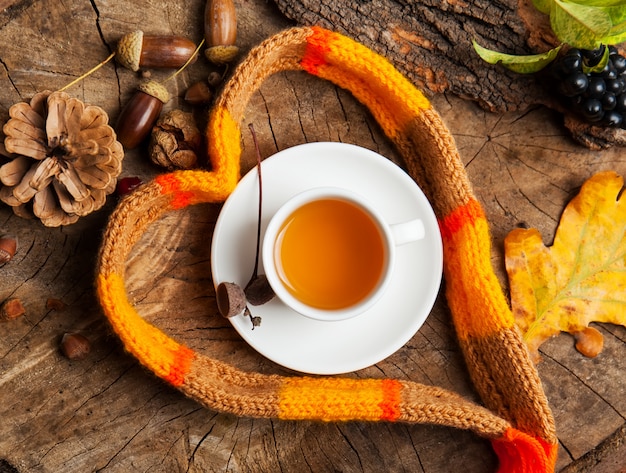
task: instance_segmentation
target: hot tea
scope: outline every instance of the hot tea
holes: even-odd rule
[[[304,304],[324,310],[339,310],[358,304],[375,290],[384,274],[387,261],[387,253],[384,236],[376,222],[363,208],[349,201],[338,198],[323,198],[307,203],[296,209],[285,220],[278,233],[274,249],[274,259],[278,275],[284,285],[293,296]]]

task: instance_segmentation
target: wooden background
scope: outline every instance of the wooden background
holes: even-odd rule
[[[92,290],[96,255],[105,221],[116,202],[112,196],[104,209],[65,228],[47,229],[37,221],[17,218],[7,206],[0,204],[0,229],[19,235],[20,248],[14,260],[0,268],[0,301],[19,296],[27,307],[27,316],[0,326],[0,472],[108,471],[219,472],[298,471],[331,472],[479,472],[495,471],[496,461],[488,443],[469,433],[431,426],[359,423],[324,424],[239,418],[203,409],[147,372],[125,352],[105,322]],[[488,214],[494,236],[493,261],[503,284],[507,285],[502,263],[504,236],[519,224],[538,228],[549,245],[563,208],[585,180],[600,170],[614,170],[626,176],[626,157],[622,147],[593,152],[572,141],[558,114],[539,105],[511,112],[490,113],[454,94],[428,93],[453,133],[475,189]],[[1,0],[0,9],[0,120],[6,121],[9,106],[44,89],[57,90],[106,57],[123,34],[141,28],[147,33],[179,34],[201,41],[203,1],[106,0]],[[141,314],[182,343],[245,369],[288,375],[292,373],[264,359],[245,344],[216,310],[210,271],[209,240],[220,206],[202,205],[168,215],[149,229],[132,253],[127,266],[127,291]],[[569,334],[557,337],[543,345],[539,371],[556,418],[560,444],[558,471],[618,472],[626,462],[622,440],[626,432],[626,328],[605,325],[596,327],[605,335],[605,350],[596,359],[586,359],[576,352]],[[397,161],[393,149],[366,111],[348,93],[300,73],[287,73],[269,79],[249,105],[246,120],[255,124],[264,156],[302,142],[327,140],[348,142],[371,148]],[[442,386],[475,400],[451,326],[445,300],[441,296],[425,325],[402,349],[377,365],[349,375],[355,377],[397,377]],[[139,81],[138,75],[111,63],[67,92],[86,102],[102,106],[113,122]],[[267,0],[237,0],[240,45],[244,51],[278,30],[294,24]],[[84,361],[69,361],[58,352],[59,340],[66,331],[80,331],[93,342],[92,354]],[[190,84],[205,77],[210,69],[203,59],[168,85],[174,98],[166,108],[186,107],[179,98]],[[123,175],[148,179],[161,171],[148,162],[145,146],[126,153]],[[254,153],[248,136],[244,137],[244,172],[253,165]],[[68,305],[64,310],[46,310],[46,299],[58,298]],[[165,78],[170,72],[153,71],[153,78]]]

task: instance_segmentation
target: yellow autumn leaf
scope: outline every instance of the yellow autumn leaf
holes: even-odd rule
[[[587,180],[576,197],[567,205],[562,215],[552,246],[546,248],[537,229],[515,229],[505,238],[505,262],[509,281],[513,314],[532,355],[539,360],[538,348],[547,339],[562,332],[569,332],[577,339],[576,348],[587,356],[595,356],[601,351],[603,342],[601,333],[588,325],[592,322],[611,323],[626,326],[626,198],[622,194],[623,178],[613,172],[601,172]]]

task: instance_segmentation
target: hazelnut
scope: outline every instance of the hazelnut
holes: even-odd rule
[[[203,105],[209,103],[213,96],[213,94],[209,86],[208,82],[204,81],[199,81],[190,86],[186,91],[184,98],[185,101],[192,105]]]
[[[66,333],[62,336],[60,347],[63,354],[70,360],[81,360],[87,357],[91,349],[91,345],[88,339],[84,335],[77,333]]]
[[[0,236],[0,266],[8,262],[12,259],[15,254],[17,250],[17,239],[14,235],[4,234]]]

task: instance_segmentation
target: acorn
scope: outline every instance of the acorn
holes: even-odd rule
[[[121,112],[116,124],[117,139],[123,145],[125,149],[132,149],[136,147],[149,135],[161,112],[164,104],[168,102],[170,97],[166,88],[161,84],[153,80],[149,80],[140,84],[136,92]]]
[[[237,56],[239,49],[235,44],[237,36],[237,21],[235,5],[233,0],[208,0],[205,9],[204,25],[205,35],[205,39],[208,47],[205,52],[207,59],[214,63],[220,64],[230,62]]]
[[[123,66],[133,71],[137,71],[141,68],[178,68],[184,65],[194,54],[196,46],[191,40],[179,36],[147,35],[139,30],[127,34],[120,39],[117,46],[116,59]]]

